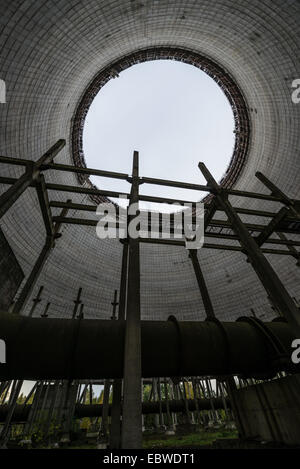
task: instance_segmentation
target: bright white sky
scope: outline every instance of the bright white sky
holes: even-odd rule
[[[111,80],[102,88],[94,100],[87,114],[83,136],[83,146],[87,167],[127,173],[131,175],[133,150],[139,150],[140,176],[146,176],[202,184],[206,183],[198,168],[198,162],[203,161],[216,179],[220,180],[227,168],[233,152],[234,142],[234,123],[232,110],[226,97],[217,84],[206,74],[193,66],[170,60],[158,60],[135,65],[120,73],[119,77]],[[141,194],[181,198],[185,200],[201,200],[204,193],[154,185],[144,185],[140,187]],[[92,177],[92,181],[100,189],[118,190],[127,192],[131,189],[128,182],[106,178]],[[152,209],[166,211],[163,205],[151,205]],[[141,208],[150,208],[149,204],[141,202]]]

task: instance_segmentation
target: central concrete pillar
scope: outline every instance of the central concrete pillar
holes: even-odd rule
[[[122,441],[121,445],[123,449],[137,449],[142,447],[142,425],[141,366],[141,333],[140,310],[140,260],[139,239],[131,237],[128,232],[128,245],[129,249],[128,266],[127,312],[126,317],[124,364],[124,398],[122,428]],[[129,215],[128,220],[129,224],[135,216],[130,214],[130,207],[134,204],[138,204],[139,195],[138,166],[138,152],[134,152],[132,180],[132,187],[130,196]]]

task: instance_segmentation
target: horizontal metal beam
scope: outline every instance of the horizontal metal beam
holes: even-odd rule
[[[53,170],[69,171],[70,172],[87,174],[126,180],[130,179],[129,174],[113,172],[88,168],[75,167],[70,165],[51,164],[41,166],[42,170],[52,169]],[[144,183],[168,186],[200,191],[211,192],[210,186],[186,183],[178,181],[171,181],[154,178],[143,177],[138,179],[140,179],[140,183]],[[272,201],[281,202],[281,198],[274,196],[263,194],[246,191],[243,191],[223,188],[222,190],[229,195],[267,200]],[[25,166],[30,163],[30,160],[4,157],[0,157],[0,162],[8,164],[19,165]]]
[[[59,184],[51,183],[46,183],[46,188],[49,190],[57,191],[83,194],[92,195],[96,195],[106,197],[117,198],[121,197],[124,199],[130,199],[130,194],[125,192],[121,192],[105,190],[101,190],[93,188],[88,188],[80,186],[75,186]],[[139,198],[140,201],[145,201],[155,203],[174,204],[178,204],[182,205],[187,204],[194,206],[196,203],[196,201],[185,200],[181,199],[175,199],[163,197],[159,197],[144,195],[140,195]],[[6,177],[0,177],[0,183],[7,184],[14,184],[17,180],[16,178]],[[35,188],[35,183],[31,183],[30,186]]]
[[[63,223],[70,224],[79,224],[91,226],[96,226],[99,220],[86,219],[80,218],[70,217],[62,219],[61,217],[55,216],[53,218],[54,221],[59,221]],[[221,220],[211,220],[209,226],[215,226],[220,227],[231,228],[232,226],[229,221]],[[264,231],[267,225],[261,225],[248,223],[244,223],[245,227],[252,231]],[[145,229],[156,229],[157,231],[163,229],[162,225],[158,226],[154,226],[152,227],[150,223],[147,228],[145,225]],[[277,228],[276,228],[276,231],[283,231]],[[116,225],[118,227],[118,221]],[[113,227],[113,221],[112,224]]]
[[[277,202],[282,202],[281,198],[275,196],[259,193],[246,191],[231,189],[221,188],[222,192],[228,195],[231,195],[241,197],[252,198]]]
[[[282,239],[268,238],[266,242],[268,244],[273,244],[289,246],[300,246],[300,241],[286,239]],[[205,232],[205,237],[215,238],[219,239],[223,239],[231,241],[239,241],[239,240],[238,236],[229,234],[209,232]]]
[[[145,183],[153,185],[159,185],[173,187],[181,188],[191,190],[210,192],[210,188],[206,185],[203,185],[188,183],[178,181],[159,179],[160,178],[140,177],[139,179],[139,183]]]
[[[57,223],[61,223],[77,225],[86,226],[96,227],[98,223],[98,220],[85,219],[70,217],[53,216],[53,221]],[[156,244],[164,244],[180,246],[185,246],[185,240],[158,238],[151,238],[139,237],[140,242]],[[238,251],[240,252],[244,250],[239,246],[221,244],[206,243],[206,242],[203,244],[203,248],[223,250]],[[292,252],[288,250],[284,250],[263,248],[262,251],[263,253],[270,254],[285,255],[294,256]]]
[[[60,208],[67,207],[71,209],[86,211],[92,212],[96,212],[97,208],[97,205],[87,204],[74,203],[67,206],[66,202],[58,201],[50,201],[50,206]],[[234,207],[237,213],[245,214],[253,216],[257,216],[269,218],[273,218],[276,214],[276,212],[263,211],[259,210],[246,209],[239,207]],[[210,204],[204,204],[205,209],[210,207]],[[215,211],[223,211],[220,207]]]
[[[83,167],[79,167],[71,165],[63,164],[51,163],[53,164],[44,165],[40,168],[43,170],[49,170],[47,169],[66,172],[71,172],[79,174],[84,174],[116,179],[128,180],[129,176],[128,174],[103,170],[89,168]]]
[[[180,240],[169,239],[147,238],[143,238],[139,238],[140,242],[153,244],[172,245],[181,246],[185,246],[185,242]],[[223,244],[219,244],[207,243],[205,241],[202,247],[208,249],[214,249],[219,250],[230,251],[243,252],[243,248],[239,246],[227,245]],[[285,250],[274,249],[262,248],[261,251],[265,254],[288,255],[295,257],[295,256],[291,251]]]

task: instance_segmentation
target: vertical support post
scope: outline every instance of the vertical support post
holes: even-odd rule
[[[111,412],[110,444],[110,449],[119,449],[121,444],[121,424],[122,390],[122,379],[115,379],[113,382],[113,392]],[[120,293],[119,298],[119,303],[118,320],[125,320],[126,303],[127,281],[128,259],[128,243],[127,239],[123,241],[122,265],[121,270]]]
[[[79,305],[81,305],[81,298],[82,288],[80,287],[77,294],[76,300],[74,300],[74,306],[72,315],[72,319],[75,319],[76,317],[76,315]]]
[[[84,304],[82,303],[81,302],[80,309],[78,317],[78,320],[80,320],[84,319],[84,311],[83,313],[84,308]]]
[[[59,380],[55,381],[53,385],[49,387],[49,391],[51,389],[53,394],[52,394],[50,403],[48,411],[47,418],[44,425],[44,438],[47,439],[49,434],[51,424],[52,420],[54,422],[56,419],[55,410],[57,413],[58,399],[59,391],[61,390],[62,386],[62,382]]]
[[[18,380],[14,381],[12,386],[11,393],[8,405],[8,411],[4,425],[1,432],[0,439],[0,448],[5,448],[9,437],[10,430],[12,417],[16,406],[18,397],[23,384],[23,380]]]
[[[275,305],[284,315],[292,327],[296,329],[300,334],[300,318],[299,311],[295,304],[282,283],[260,249],[256,242],[252,237],[233,207],[229,201],[227,196],[222,190],[206,167],[204,163],[199,163],[199,168],[212,189],[219,204],[226,214],[234,230],[239,238],[240,242],[263,286]]]
[[[119,304],[118,319],[120,320],[125,320],[126,310],[127,289],[128,271],[128,260],[129,246],[128,241],[127,239],[123,241],[123,243],[122,264],[121,271],[120,292],[119,299]]]
[[[198,424],[200,421],[199,403],[198,402],[197,389],[196,385],[195,380],[194,378],[191,379],[192,383],[193,391],[193,396],[195,404],[196,414],[196,420]]]
[[[169,400],[168,389],[168,385],[167,378],[165,378],[164,381],[165,398],[166,404],[166,419],[167,423],[166,434],[170,435],[174,435],[175,434],[174,429],[173,419],[171,414],[170,411]]]
[[[110,388],[111,384],[110,380],[105,380],[104,385],[103,397],[102,414],[101,426],[100,431],[98,443],[98,448],[102,449],[107,447],[108,435],[108,420],[109,402]]]
[[[161,387],[161,383],[160,378],[157,378],[156,382],[157,390],[159,405],[159,424],[161,429],[163,428],[164,424],[164,419],[162,411],[162,404]]]
[[[152,380],[152,389],[153,401],[156,402],[157,402],[157,386],[156,381],[157,381],[154,377]],[[158,429],[160,426],[160,418],[159,414],[155,413],[154,416],[154,423],[155,429]],[[160,409],[160,404],[159,407]]]
[[[47,314],[51,303],[49,302],[48,302],[45,307],[44,312],[40,315],[42,319],[43,318],[47,318],[48,316],[48,314]]]
[[[140,259],[139,238],[133,239],[128,231],[129,254],[128,265],[128,282],[127,305],[125,336],[124,365],[124,398],[122,428],[122,448],[131,449],[137,449],[142,447],[142,413],[141,390],[141,335],[140,312]],[[129,207],[129,215],[128,219],[129,223],[136,217],[130,213],[131,207],[139,202],[139,175],[138,154],[135,150],[133,158],[132,184]]]
[[[111,381],[109,380],[105,380],[104,385],[103,401],[101,425],[98,440],[98,448],[102,448],[107,447],[108,439],[108,416],[109,400]],[[113,310],[111,320],[116,320],[116,312],[118,304],[117,299],[117,289],[114,292],[114,298],[112,302]]]
[[[29,415],[25,425],[23,429],[23,438],[27,440],[29,436],[30,438],[31,430],[31,429],[33,425],[37,411],[40,398],[43,386],[43,381],[37,381],[34,395]]]
[[[115,290],[114,293],[114,299],[112,303],[111,303],[113,307],[113,311],[111,319],[114,320],[116,320],[117,319],[116,314],[117,307],[119,303],[117,301],[117,292],[119,291]]]
[[[182,379],[183,391],[182,393],[179,382],[179,391],[184,402],[185,408],[186,423],[189,425],[192,423],[189,409],[187,396],[185,383],[184,379]]]
[[[226,381],[227,393],[230,399],[231,404],[231,408],[234,418],[235,416],[235,421],[239,434],[240,438],[245,436],[245,431],[240,413],[239,407],[236,398],[236,393],[237,389],[234,377],[232,376],[226,379]]]
[[[36,297],[36,298],[33,299],[33,304],[29,313],[29,317],[32,317],[33,315],[33,313],[36,308],[36,307],[41,300],[41,295],[44,288],[44,286],[41,286]]]

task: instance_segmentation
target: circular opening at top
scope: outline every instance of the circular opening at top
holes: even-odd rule
[[[131,174],[133,150],[139,151],[140,175],[155,178],[176,180],[199,184],[206,184],[198,168],[198,162],[203,161],[216,179],[227,187],[233,184],[245,159],[248,141],[249,127],[245,103],[239,90],[230,77],[214,63],[199,56],[167,50],[140,52],[115,63],[96,77],[86,92],[75,116],[73,131],[73,152],[76,165]],[[202,199],[205,193],[149,184],[140,186],[140,193],[150,195],[196,201]],[[125,192],[129,192],[130,186],[124,181],[93,176],[89,178],[80,175],[80,179],[99,189]],[[141,202],[141,208],[153,209],[163,211],[172,209],[166,206]],[[100,202],[104,197],[91,196],[96,202]]]

